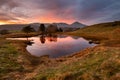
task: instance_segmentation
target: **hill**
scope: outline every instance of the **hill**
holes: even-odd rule
[[[76,31],[68,33],[69,34],[73,35],[82,36],[87,38],[100,39],[98,40],[102,39],[106,39],[113,38],[111,37],[115,35],[116,34],[112,34],[116,31],[114,30],[120,29],[120,21],[117,21],[113,22],[105,23],[97,24],[85,27]],[[115,32],[118,33],[116,35],[119,33]]]

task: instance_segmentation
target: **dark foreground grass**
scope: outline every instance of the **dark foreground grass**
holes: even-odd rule
[[[56,67],[51,67],[44,69],[45,70],[39,69],[38,73],[39,72],[34,78],[36,80],[117,80],[115,79],[119,80],[120,78],[120,49],[113,48],[113,49],[106,48],[106,49],[100,51],[96,51],[98,50],[92,52],[86,56],[85,56],[81,58],[76,58],[75,60],[74,58],[72,62],[63,63]]]

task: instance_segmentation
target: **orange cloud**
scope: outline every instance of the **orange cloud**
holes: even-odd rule
[[[0,25],[7,24],[12,24],[9,22],[4,20],[0,20]]]
[[[0,19],[0,25],[7,24],[19,24],[19,22],[9,21],[1,21]],[[23,24],[22,22],[21,24]]]
[[[0,20],[0,25],[5,24],[24,24],[37,22],[42,23],[52,23],[57,22],[55,23],[63,22],[67,23],[71,23],[75,20],[61,18],[53,15],[49,15],[45,16],[41,16],[43,17],[37,16],[34,18],[25,19],[13,20],[8,20],[10,21],[6,20],[2,21],[4,20]]]
[[[19,19],[21,20],[0,20],[0,25],[7,24],[25,24],[29,23],[29,21],[24,19]]]

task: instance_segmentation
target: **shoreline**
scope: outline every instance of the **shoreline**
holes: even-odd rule
[[[11,41],[12,43],[14,43],[14,41],[18,43],[18,46],[20,41],[20,44],[24,44],[24,46],[21,46],[22,49],[30,55],[32,56],[26,49],[26,48],[28,44],[27,43],[30,42],[30,40],[10,40],[9,38],[25,38],[25,36],[19,36],[19,37],[16,36],[17,37],[9,36],[9,37],[5,37],[7,39],[8,38],[9,41]],[[62,56],[57,58],[66,57],[66,56],[70,56],[78,52],[75,52],[69,55]],[[97,46],[100,45],[100,43],[96,43],[97,41],[92,41],[92,43],[96,43],[97,44]],[[29,35],[29,37],[34,37],[34,35]],[[56,35],[65,35],[65,34],[56,34]],[[41,58],[41,56],[40,57],[33,56],[33,57],[36,57],[36,58]],[[74,35],[68,35],[66,34],[67,36],[74,36]],[[79,52],[83,51],[84,49],[80,51],[78,51]],[[75,36],[75,37],[80,37],[80,36]],[[46,56],[46,55],[43,55],[42,57]],[[49,55],[47,56],[48,57]],[[21,42],[23,42],[21,43]],[[35,35],[36,36],[36,35]],[[38,35],[37,35],[38,36]],[[84,38],[84,37],[83,37]],[[87,39],[86,39],[87,40]],[[91,40],[91,39],[90,40]],[[18,41],[18,42],[17,41]],[[95,46],[94,46],[95,47]],[[90,48],[90,47],[89,48]],[[87,49],[87,48],[86,48]]]

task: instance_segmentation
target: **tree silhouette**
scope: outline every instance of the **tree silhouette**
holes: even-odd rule
[[[46,29],[44,24],[41,24],[38,31],[41,31],[43,35],[45,33],[45,29]]]
[[[59,32],[63,32],[63,29],[61,28],[59,28]]]
[[[33,28],[29,25],[25,27],[21,30],[26,33],[27,33],[27,34],[31,32],[35,32],[35,29]]]
[[[28,33],[33,32],[35,32],[35,29],[33,28],[29,25],[25,27],[21,30],[27,34],[26,38],[27,36],[27,41],[28,39]]]

